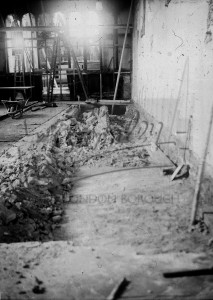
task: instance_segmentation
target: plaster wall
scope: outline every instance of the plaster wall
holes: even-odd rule
[[[145,6],[142,0],[135,2],[134,14],[133,59],[132,97],[139,107],[157,121],[163,123],[163,129],[164,139],[177,139],[184,145],[188,143],[188,149],[178,153],[183,157],[187,153],[188,159],[193,155],[196,159],[200,160],[204,148],[210,116],[211,107],[213,103],[213,42],[211,39],[211,23],[212,15],[211,11],[212,1],[200,0],[172,0],[166,8],[164,0],[145,0]],[[213,128],[211,137],[207,159],[208,165],[213,166]],[[178,132],[189,132],[187,141],[187,134]]]

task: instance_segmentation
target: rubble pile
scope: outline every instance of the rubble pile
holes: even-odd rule
[[[148,155],[146,150],[142,148],[134,148],[135,142],[131,139],[134,138],[133,133],[138,121],[138,111],[131,105],[126,111],[125,115],[121,116],[109,116],[108,109],[106,106],[96,108],[89,112],[84,112],[80,120],[78,121],[72,122],[66,140],[67,146],[72,147],[72,156],[75,166],[80,166],[84,165],[91,166],[101,166],[130,167],[141,166],[149,164],[147,159]],[[131,150],[127,147],[131,146]]]
[[[67,145],[77,148],[87,147],[87,150],[100,150],[107,147],[112,144],[113,138],[110,132],[110,123],[107,106],[104,106],[100,108],[96,108],[89,112],[82,113],[82,117],[77,123],[77,121],[71,125],[66,141]]]
[[[72,159],[70,155],[70,149],[63,144],[63,139],[66,139],[67,132],[70,125],[76,116],[75,109],[70,112],[68,111],[64,117],[60,120],[46,132],[39,134],[36,141],[27,152],[21,152],[19,148],[17,152],[17,157],[8,158],[9,164],[0,166],[0,186],[1,190],[0,195],[0,242],[16,242],[30,240],[39,240],[43,241],[53,239],[52,231],[62,219],[63,211],[63,202],[69,197],[68,192],[72,189],[71,178],[75,169],[73,166]],[[70,119],[64,120],[69,116]]]
[[[140,148],[130,149],[124,149],[124,145],[121,141],[119,137],[129,135],[126,124],[131,120],[125,116],[109,118],[107,106],[96,108],[91,111],[80,114],[80,109],[76,106],[71,106],[58,121],[45,132],[41,132],[37,137],[37,140],[32,144],[27,152],[22,152],[18,147],[17,152],[17,156],[12,159],[8,158],[8,164],[0,165],[0,242],[16,242],[30,240],[39,240],[43,241],[53,239],[52,230],[59,225],[63,214],[63,203],[69,201],[69,197],[72,186],[72,177],[78,167],[84,165],[105,165],[121,167],[137,166],[146,165],[148,162],[146,150]]]

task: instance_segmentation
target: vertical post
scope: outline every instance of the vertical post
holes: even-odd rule
[[[31,36],[31,43],[32,57],[32,71],[34,72],[35,65],[34,62],[34,52],[33,37],[33,32],[32,31],[30,32]],[[30,23],[33,28],[33,25],[31,13],[29,13]],[[31,70],[31,65],[30,68]]]
[[[41,68],[40,55],[39,51],[40,47],[39,48],[39,43],[38,40],[36,44],[38,46],[36,48],[38,60],[38,68],[40,71]],[[38,26],[38,17],[36,14],[35,19],[35,25]],[[36,38],[38,38],[38,34],[36,31]]]
[[[84,59],[83,68],[83,72],[81,74],[82,74],[82,78],[84,82],[87,80],[87,92],[88,90],[88,73],[87,71],[88,67],[87,63],[88,65],[87,61],[88,57],[88,49],[87,44],[85,38],[85,37],[84,35],[83,50],[83,61]],[[85,80],[83,77],[83,73],[84,71],[85,73]],[[84,88],[83,89],[84,91]]]
[[[116,71],[117,71],[119,67],[118,56],[118,42],[119,44],[118,35],[118,30],[117,28],[113,30],[114,40],[114,67]],[[116,11],[116,14],[114,16],[114,25],[118,25],[118,16]]]
[[[5,68],[6,73],[8,73],[8,58],[7,43],[7,32],[5,32],[1,34],[5,37],[3,38],[4,42],[4,51],[5,61],[5,65],[4,70]],[[1,13],[0,12],[0,16],[2,27],[6,27],[5,24],[5,22]]]
[[[46,77],[47,81],[46,83],[47,87],[46,88],[48,93],[48,88],[50,81],[50,75],[48,73],[48,69],[51,69],[48,66],[49,62],[47,58],[47,54],[46,56],[47,50],[47,43],[46,38],[45,36],[44,46],[44,50],[42,47],[42,52],[44,56],[45,60]],[[42,0],[40,0],[42,14],[43,16],[43,24],[44,26],[48,25],[46,23],[45,13],[44,6]]]
[[[118,71],[118,29],[113,29],[113,87],[115,87],[115,71]],[[117,11],[114,16],[114,25],[117,25],[118,23],[118,18]]]
[[[103,97],[102,82],[102,64],[103,66],[102,59],[102,36],[99,41],[99,45],[100,57],[100,99],[104,98]]]
[[[73,59],[73,92],[74,100],[75,102],[76,94],[76,89],[75,74],[75,64]]]
[[[213,119],[213,105],[212,105],[209,123],[208,130],[205,143],[204,150],[201,163],[199,167],[197,179],[196,184],[195,191],[193,199],[193,203],[191,217],[191,225],[193,226],[195,222],[196,218],[197,208],[198,210],[198,204],[200,193],[201,180],[202,180],[204,170],[205,166],[206,157],[208,152],[208,148],[210,140],[212,127]]]
[[[126,30],[123,44],[121,56],[120,61],[118,73],[117,78],[115,90],[113,100],[117,100],[116,99],[118,88],[118,86],[120,78],[122,64],[124,53],[125,48],[126,44],[127,36],[130,22],[131,14],[133,5],[133,1],[135,0],[131,0],[131,2],[128,18]],[[112,113],[113,115],[114,108],[114,104],[112,107]]]
[[[60,68],[59,72],[60,86],[60,100],[64,99],[63,98],[62,91],[62,73],[61,75],[62,69],[61,65],[62,59],[61,51],[60,42],[60,37],[59,39],[59,50],[58,48],[59,54],[59,68]]]
[[[84,82],[83,76],[82,75],[81,70],[78,63],[77,58],[76,58],[74,50],[71,44],[69,42],[69,45],[71,53],[72,56],[77,70],[78,74],[83,90],[86,100],[88,100],[88,97],[86,89]]]
[[[84,66],[83,68],[86,73],[87,71],[87,61],[88,51],[87,46],[85,41],[84,39],[83,48],[83,52]]]
[[[67,47],[68,62],[68,67],[70,70],[67,70],[67,83],[69,88],[69,77],[71,81],[71,67],[72,69],[73,67],[73,75],[75,71],[74,67],[74,63],[73,62],[73,66],[71,66],[71,57],[69,49]],[[71,99],[71,93],[72,83],[70,80],[70,101]],[[74,90],[75,88],[74,78],[73,80]],[[74,93],[74,100],[75,98],[75,91]],[[70,78],[69,76],[70,74]],[[64,45],[65,47],[65,44]]]
[[[30,66],[29,73],[29,77],[30,87],[32,84],[32,76],[31,71],[32,71],[34,76],[34,71],[35,67],[34,60],[34,47],[33,36],[33,32],[30,32],[31,42],[31,60],[30,57],[30,53],[29,56],[28,56],[26,48],[25,51],[26,55],[30,58],[28,58],[29,64],[29,68]],[[31,27],[33,27],[32,16],[30,12],[29,15],[30,23]],[[32,98],[32,89],[30,89],[30,98]],[[33,75],[33,80],[34,78],[34,77]],[[24,36],[24,33],[23,34]]]

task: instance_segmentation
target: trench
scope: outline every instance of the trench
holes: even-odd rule
[[[92,163],[93,160],[104,156],[111,145],[112,144],[119,144],[120,135],[124,133],[124,129],[125,121],[123,116],[119,121],[122,124],[113,129],[114,133],[110,132],[109,108],[106,107],[98,108],[91,105],[81,106],[80,110],[78,106],[71,106],[57,122],[50,126],[46,131],[38,133],[35,140],[28,149],[23,149],[23,151],[18,147],[16,153],[9,154],[5,154],[5,160],[0,166],[0,182],[1,186],[0,203],[1,208],[0,219],[0,236],[1,242],[9,243],[27,241],[48,241],[54,239],[54,230],[59,227],[63,216],[65,203],[68,202],[72,195],[72,178],[81,165]],[[118,115],[124,116],[126,106],[121,106],[114,108]],[[110,160],[111,151],[107,152]],[[119,149],[114,149],[113,151],[119,151]]]
[[[151,133],[138,137],[139,114],[133,105],[116,107],[117,115],[111,115],[107,106],[97,107],[87,105],[80,108],[76,106],[69,107],[58,120],[46,130],[37,134],[35,140],[29,144],[27,151],[18,149],[17,156],[5,157],[9,163],[0,165],[1,195],[0,199],[1,213],[0,240],[4,243],[11,243],[33,241],[70,241],[77,246],[129,246],[139,253],[160,253],[164,251],[199,251],[206,246],[206,236],[195,232],[189,236],[187,232],[190,209],[190,201],[193,191],[189,180],[180,180],[171,182],[168,176],[163,176],[163,168],[172,166],[170,161],[158,150],[143,146],[150,144],[154,138]]]

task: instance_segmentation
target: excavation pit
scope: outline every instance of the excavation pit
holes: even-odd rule
[[[195,242],[201,245],[202,249],[206,247],[208,237],[197,232],[187,237],[188,219],[190,212],[190,206],[193,190],[190,179],[171,182],[168,176],[163,176],[163,168],[172,166],[171,162],[165,157],[161,151],[152,148],[152,141],[156,136],[146,134],[141,136],[139,113],[133,105],[129,105],[123,115],[110,115],[106,106],[91,108],[86,111],[76,106],[71,106],[54,120],[43,132],[38,128],[37,133],[29,137],[29,141],[25,138],[3,156],[1,167],[1,215],[0,238],[2,243],[24,242],[31,241],[70,241],[79,246],[127,245],[131,245],[138,253],[159,253],[170,250],[188,250],[195,246]],[[207,228],[203,228],[203,233],[207,232]]]
[[[95,108],[83,113],[78,106],[69,108],[57,117],[42,130],[39,126],[36,132],[24,138],[2,156],[1,173],[1,223],[0,227],[1,249],[1,293],[13,299],[68,299],[72,296],[78,299],[105,299],[125,274],[131,285],[124,293],[131,299],[138,295],[168,295],[168,289],[174,295],[187,294],[189,290],[196,294],[203,290],[206,284],[210,284],[211,278],[201,279],[198,284],[192,279],[182,279],[176,283],[162,277],[163,272],[181,267],[194,268],[209,266],[209,258],[201,253],[209,251],[208,241],[209,237],[205,227],[199,232],[188,233],[188,221],[193,190],[190,178],[171,181],[169,176],[162,175],[164,167],[171,167],[171,163],[160,150],[151,146],[155,136],[141,135],[139,113],[130,105],[123,116],[109,115],[107,107]]]
[[[28,241],[48,241],[54,239],[54,232],[60,225],[63,219],[64,209],[64,203],[72,202],[72,190],[75,180],[75,173],[84,166],[89,168],[93,167],[120,168],[142,166],[148,164],[148,154],[146,150],[137,148],[132,150],[129,156],[127,146],[131,146],[132,133],[137,124],[138,119],[134,117],[139,113],[134,109],[126,109],[125,105],[121,107],[120,113],[125,109],[126,113],[120,116],[114,115],[110,117],[107,106],[102,106],[98,108],[87,106],[87,110],[72,105],[63,115],[44,132],[39,132],[34,136],[34,140],[29,143],[28,148],[20,146],[15,147],[9,152],[5,154],[1,168],[1,216],[0,241],[6,243]],[[137,155],[137,160],[131,159]]]

